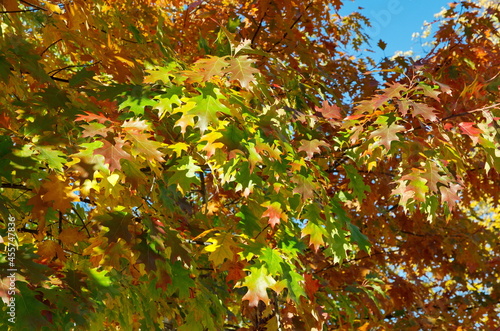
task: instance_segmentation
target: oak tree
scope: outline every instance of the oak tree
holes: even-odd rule
[[[246,330],[493,329],[500,324],[498,185],[500,178],[500,87],[499,6],[493,2],[453,2],[436,22],[431,51],[418,61],[403,56],[376,62],[362,51],[372,43],[362,29],[371,23],[358,12],[341,16],[342,1],[226,0],[200,1],[166,0],[28,0],[2,0],[0,11],[0,215],[3,253],[13,244],[9,219],[15,219],[16,254],[0,256],[2,286],[2,328],[38,330]],[[7,292],[10,270],[16,269],[15,295]],[[15,323],[9,322],[9,301],[15,299]]]

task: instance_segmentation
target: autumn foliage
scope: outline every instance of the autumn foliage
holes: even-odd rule
[[[8,295],[2,286],[2,329],[38,330],[493,330],[500,325],[500,250],[498,209],[500,174],[500,12],[497,4],[453,3],[435,23],[432,51],[418,61],[401,57],[376,63],[371,57],[354,57],[370,44],[362,30],[369,22],[360,13],[340,16],[341,1],[229,0],[199,1],[165,0],[76,0],[70,1],[2,0],[0,10],[0,217],[1,249],[6,251],[8,217],[16,219],[16,323],[8,323]],[[1,281],[6,285],[10,260],[0,255]]]

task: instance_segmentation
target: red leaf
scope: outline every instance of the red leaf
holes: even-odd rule
[[[113,121],[101,113],[97,114],[99,115],[89,112],[84,112],[88,115],[80,115],[74,120],[77,121],[83,121],[90,122],[96,120],[100,123],[103,124],[107,122],[107,121],[112,122],[114,122]]]
[[[323,116],[324,118],[329,119],[336,119],[338,120],[342,118],[341,112],[339,107],[335,105],[329,105],[328,101],[323,101],[322,105],[323,107],[322,108],[316,107],[315,106],[316,111],[320,112]]]
[[[479,137],[479,135],[484,132],[483,131],[479,129],[474,127],[475,123],[473,122],[462,122],[458,124],[462,132],[469,136],[475,144],[477,144]]]
[[[304,275],[305,285],[305,289],[307,294],[310,299],[313,299],[314,294],[317,292],[320,287],[320,283],[318,279],[314,279],[312,274],[307,273]]]
[[[96,154],[103,155],[105,159],[105,164],[106,162],[109,166],[110,173],[116,169],[121,170],[120,160],[123,159],[131,160],[131,155],[123,150],[125,143],[121,138],[114,137],[115,144],[111,144],[108,140],[103,140],[104,146],[98,149],[94,150],[94,155]]]

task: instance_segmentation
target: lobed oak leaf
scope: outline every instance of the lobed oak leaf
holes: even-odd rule
[[[177,70],[177,64],[174,62],[170,62],[167,66],[161,67],[155,67],[154,70],[145,70],[145,71],[148,75],[147,74],[144,78],[144,82],[147,83],[153,84],[159,81],[161,81],[165,83],[169,83],[171,77],[175,77],[176,76],[172,73]]]
[[[329,146],[325,141],[321,140],[314,139],[310,141],[306,140],[301,140],[301,145],[298,149],[298,151],[305,151],[307,155],[307,159],[312,159],[314,153],[321,153],[321,151],[319,147],[322,146],[328,147]]]
[[[437,89],[434,89],[434,86],[429,85],[425,83],[421,82],[418,87],[422,90],[424,95],[433,99],[439,102],[440,102],[440,98],[438,96],[443,92]],[[444,88],[443,91],[444,92],[445,92]]]
[[[261,249],[261,253],[258,259],[266,264],[267,268],[271,274],[282,274],[283,272],[282,264],[284,261],[282,257],[282,251],[275,248],[265,247]]]
[[[263,266],[259,268],[253,267],[250,268],[250,273],[240,287],[245,286],[247,287],[247,293],[243,296],[242,301],[249,300],[249,307],[258,307],[259,301],[263,301],[265,304],[269,304],[269,298],[267,294],[267,288],[269,288],[276,284],[276,281],[268,273],[267,269]]]
[[[132,134],[128,133],[127,132],[126,137],[132,143],[131,147],[131,151],[132,155],[136,156],[140,156],[148,160],[154,159],[159,162],[163,162],[164,153],[157,150],[165,145],[160,142],[148,139],[152,137],[151,135],[142,133],[136,133]]]
[[[452,183],[448,186],[450,187],[444,186],[439,187],[441,194],[441,201],[442,203],[446,202],[448,206],[450,212],[451,212],[456,204],[456,203],[460,198],[458,194],[458,189],[459,191],[462,187],[461,185],[454,183]]]
[[[473,126],[477,123],[471,122],[462,122],[458,125],[462,132],[469,136],[472,140],[474,144],[477,144],[479,139],[480,134],[484,132],[483,131]]]
[[[262,217],[269,217],[268,224],[270,224],[273,229],[277,225],[275,224],[279,224],[283,214],[281,207],[281,205],[279,202],[275,202],[271,203],[267,202],[261,205],[264,207],[267,207],[266,211],[263,213]]]
[[[339,107],[335,105],[330,105],[327,100],[323,101],[322,106],[321,108],[316,106],[315,110],[321,113],[324,118],[329,119],[339,120],[342,118],[341,111]]]
[[[308,235],[310,236],[309,241],[309,245],[313,246],[316,253],[319,249],[319,247],[324,245],[325,243],[322,236],[327,234],[325,229],[310,221],[309,221],[303,229],[302,228],[301,234],[301,238],[302,238]]]
[[[104,156],[106,162],[109,166],[110,173],[117,169],[121,171],[121,167],[120,160],[122,159],[131,160],[131,155],[123,150],[123,146],[129,145],[124,140],[118,137],[114,137],[114,144],[110,143],[107,139],[102,141],[104,145],[100,148],[94,150],[94,155],[100,155]]]
[[[370,138],[378,137],[380,139],[374,143],[374,147],[381,144],[388,150],[390,150],[391,142],[395,141],[399,141],[399,137],[396,135],[397,133],[405,130],[405,127],[400,125],[392,124],[388,127],[386,123],[378,129],[372,132],[369,137]]]
[[[52,203],[53,208],[57,210],[64,211],[71,208],[73,202],[79,201],[79,197],[73,193],[74,189],[66,179],[59,175],[53,174],[46,179],[41,188],[40,193],[42,193],[42,200],[48,203]]]
[[[66,228],[62,230],[58,237],[58,238],[62,243],[66,245],[71,246],[80,241],[82,241],[86,239],[87,238],[85,234],[77,228],[72,227],[74,228]]]
[[[395,82],[393,84],[389,83],[387,88],[386,88],[381,91],[385,92],[382,94],[389,100],[393,98],[400,98],[401,96],[401,92],[403,92],[407,90],[407,88],[403,85],[399,83]]]
[[[182,99],[178,96],[182,96],[182,87],[178,86],[171,86],[167,91],[167,93],[160,95],[157,104],[152,108],[158,109],[158,113],[159,119],[163,119],[164,115],[168,113],[173,113],[175,108],[182,105]]]
[[[90,122],[92,123],[82,125],[80,126],[84,129],[82,133],[82,137],[93,137],[97,135],[99,135],[103,137],[107,136],[109,132],[112,132],[112,129],[100,123],[96,122]]]
[[[186,133],[186,130],[188,126],[194,127],[195,123],[194,121],[195,117],[195,115],[183,114],[181,118],[180,118],[176,121],[175,126],[179,126],[181,129],[181,133],[184,134]]]
[[[75,121],[82,121],[91,122],[95,120],[99,121],[97,122],[103,124],[107,122],[112,122],[114,121],[107,117],[102,113],[96,114],[89,112],[85,112],[86,115],[80,115],[75,118]]]
[[[201,150],[206,151],[208,159],[209,158],[216,152],[216,150],[220,149],[225,146],[224,145],[224,144],[220,142],[215,141],[223,137],[222,133],[221,133],[217,131],[211,131],[210,133],[203,135],[200,139],[200,141],[205,141],[208,143]]]
[[[420,115],[425,119],[432,121],[436,121],[438,119],[437,118],[434,112],[435,108],[434,108],[422,103],[412,102],[408,102],[408,105],[412,106],[413,110],[412,112],[412,116],[417,117],[415,116]]]
[[[178,291],[179,298],[184,299],[189,297],[191,292],[190,289],[195,287],[195,282],[190,276],[190,272],[184,267],[182,261],[176,261],[171,264],[171,278],[172,282],[170,292],[171,294]]]
[[[399,185],[394,189],[392,190],[391,195],[396,196],[394,195],[398,195],[400,196],[399,205],[403,207],[406,211],[408,200],[413,198],[415,193],[414,191],[413,191],[407,186],[406,181],[400,179],[393,183],[397,183]]]
[[[135,119],[129,119],[123,123],[121,127],[127,132],[138,133],[151,130],[150,129],[150,125],[147,121],[143,120]]]
[[[249,88],[251,83],[256,81],[254,74],[260,73],[258,69],[252,67],[253,61],[248,58],[248,56],[238,56],[240,57],[232,58],[229,62],[229,67],[224,70],[230,74],[230,81],[238,81],[242,88]]]
[[[290,180],[294,183],[297,184],[293,191],[294,194],[299,194],[302,196],[302,200],[305,201],[306,200],[314,197],[314,190],[316,189],[316,185],[313,183],[312,179],[299,174],[300,175],[296,175]]]
[[[398,106],[398,110],[401,114],[402,116],[406,116],[410,108],[409,106],[410,106],[411,101],[410,101],[406,99],[401,99],[396,102]]]
[[[187,143],[183,142],[177,142],[177,143],[170,145],[167,148],[167,150],[172,151],[167,154],[171,155],[172,153],[174,154],[178,157],[181,157],[183,153],[188,151],[190,146]]]
[[[43,260],[49,261],[56,257],[61,261],[65,261],[66,259],[64,252],[61,246],[56,242],[52,240],[46,240],[38,244],[38,248],[37,253]]]
[[[235,254],[234,250],[237,249],[237,245],[230,234],[222,234],[218,233],[213,237],[208,239],[207,242],[211,245],[205,246],[204,251],[210,253],[208,258],[213,262],[215,266],[221,266],[226,259],[232,261]]]
[[[349,186],[353,191],[354,195],[358,198],[360,202],[364,200],[366,196],[365,192],[371,192],[370,186],[366,185],[364,182],[363,176],[361,176],[355,167],[349,164],[344,164],[344,168],[346,172],[346,174],[349,179]]]
[[[46,163],[49,167],[60,172],[63,170],[63,166],[67,161],[66,156],[63,152],[53,148],[49,146],[35,146],[35,149],[40,153],[37,155],[35,155],[35,158],[42,162]]]
[[[194,65],[194,69],[200,71],[205,82],[210,80],[213,76],[220,76],[224,75],[223,68],[228,67],[229,63],[226,59],[222,57],[213,56],[209,56],[206,58],[197,60]]]
[[[219,121],[218,120],[218,112],[230,115],[230,111],[228,107],[227,107],[219,101],[222,97],[218,89],[211,87],[203,88],[198,89],[202,92],[202,95],[196,96],[190,100],[195,103],[192,108],[187,111],[187,115],[192,115],[198,118],[195,127],[199,128],[202,133],[206,131],[210,123],[217,125]]]
[[[440,174],[440,170],[436,164],[436,163],[432,161],[428,161],[425,167],[426,172],[421,176],[427,180],[427,184],[429,188],[432,192],[438,192],[438,189],[437,184],[440,183],[446,185],[444,186],[448,186],[449,180],[447,177]]]
[[[427,180],[422,175],[422,170],[414,168],[411,173],[406,175],[401,178],[401,180],[409,181],[407,188],[408,190],[412,190],[414,193],[414,199],[421,202],[425,201],[426,195],[429,189],[427,185]]]
[[[235,56],[238,55],[240,51],[245,50],[252,50],[251,43],[253,42],[249,39],[245,39],[241,41],[240,44],[235,47],[234,46],[232,42],[231,45],[233,49],[234,47],[234,51],[233,55]]]

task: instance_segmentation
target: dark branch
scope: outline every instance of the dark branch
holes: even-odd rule
[[[17,189],[27,191],[32,191],[32,189],[25,186],[21,184],[3,183],[1,183],[0,186],[2,188],[6,188]]]
[[[37,8],[38,10],[49,11],[46,8],[40,7],[31,3],[28,2],[24,0],[20,0],[21,3],[22,1],[22,3],[31,7]]]
[[[15,13],[19,13],[32,12],[42,10],[40,9],[26,9],[24,10],[14,10],[0,11],[0,14]]]
[[[267,9],[266,11],[259,22],[258,26],[251,40],[251,44],[253,47],[256,38],[259,32],[262,27],[263,21],[266,16],[267,12]]]
[[[50,48],[54,45],[63,40],[61,39],[59,39],[55,41],[45,48],[40,55],[40,56],[44,56],[42,55]]]

